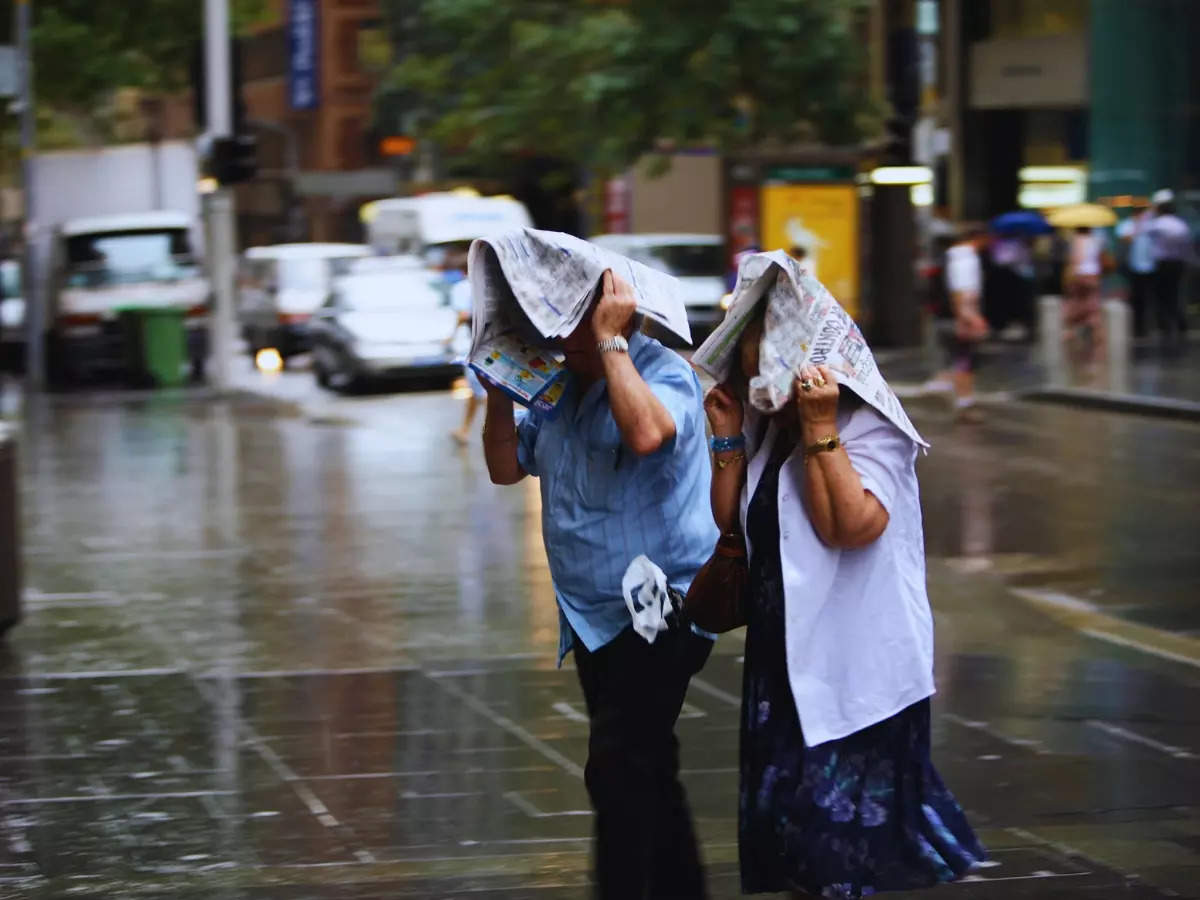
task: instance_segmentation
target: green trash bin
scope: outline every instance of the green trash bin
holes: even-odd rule
[[[187,369],[187,355],[185,321],[185,311],[177,308],[136,307],[119,310],[125,326],[129,363],[135,378],[149,382],[159,387],[173,387],[182,385],[185,381]]]

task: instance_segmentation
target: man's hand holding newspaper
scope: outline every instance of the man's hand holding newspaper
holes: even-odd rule
[[[671,276],[564,233],[522,229],[494,238],[472,242],[467,265],[473,293],[472,345],[467,360],[485,382],[490,382],[524,405],[551,412],[564,388],[564,369],[554,341],[571,334],[582,321],[608,269],[630,285],[636,308],[690,343],[690,332],[679,282]],[[627,297],[598,314],[603,327],[609,327],[628,304]]]

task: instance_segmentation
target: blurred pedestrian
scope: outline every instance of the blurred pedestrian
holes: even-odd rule
[[[1181,292],[1181,285],[1186,263],[1191,256],[1192,244],[1191,232],[1186,222],[1176,214],[1174,193],[1168,189],[1161,189],[1153,195],[1154,214],[1149,226],[1152,255],[1154,259],[1154,288],[1157,323],[1166,347],[1172,349],[1182,346],[1186,339],[1187,331],[1186,311]]]
[[[1147,330],[1147,321],[1153,302],[1154,261],[1150,227],[1153,217],[1153,210],[1147,208],[1125,219],[1117,228],[1117,236],[1125,245],[1125,271],[1129,285],[1129,303],[1132,315],[1135,337],[1145,337]]]
[[[449,305],[457,315],[456,329],[470,328],[472,321],[472,293],[469,280],[466,275],[468,250],[466,246],[452,248],[447,253],[444,264],[444,276],[449,284],[448,293]],[[486,393],[478,377],[468,364],[463,365],[464,380],[470,392],[465,400],[463,420],[459,428],[453,430],[450,435],[462,447],[469,443],[472,427]],[[455,334],[449,340],[453,342]]]
[[[994,282],[996,290],[995,307],[995,317],[992,321],[992,327],[1003,332],[1006,339],[1024,339],[1032,333],[1034,282],[1034,266],[1030,239],[1026,235],[997,235],[991,243],[991,259],[994,269]]]
[[[707,893],[692,819],[681,782],[675,725],[691,677],[703,667],[712,647],[712,638],[683,625],[660,633],[652,643],[635,633],[622,591],[622,576],[632,559],[642,553],[664,570],[670,586],[684,593],[719,537],[706,500],[710,477],[700,382],[683,358],[637,330],[633,288],[609,271],[604,274],[602,293],[573,333],[559,342],[570,377],[552,418],[533,410],[516,423],[510,398],[489,384],[483,443],[492,482],[511,485],[530,474],[540,478],[543,535],[560,613],[560,659],[572,649],[591,724],[585,782],[595,810],[597,896],[614,900],[647,897],[705,898]]]
[[[950,351],[952,376],[954,387],[956,416],[961,421],[974,422],[979,420],[975,407],[975,393],[974,380],[978,362],[978,346],[988,334],[988,325],[981,312],[983,277],[980,250],[986,240],[986,233],[977,225],[967,225],[962,228],[960,239],[946,252],[946,284],[950,294],[953,328],[950,334]]]
[[[1102,357],[1104,342],[1100,290],[1103,271],[1103,245],[1098,234],[1088,227],[1075,228],[1070,244],[1065,274],[1064,291],[1066,295],[1065,316],[1069,340],[1084,358],[1096,363]]]
[[[930,760],[930,697],[934,691],[932,621],[926,590],[915,441],[839,381],[830,366],[806,367],[796,374],[790,403],[771,416],[748,405],[746,383],[758,373],[763,320],[761,311],[743,331],[732,377],[710,391],[704,402],[715,441],[728,448],[717,452],[711,495],[714,519],[722,533],[742,531],[750,548],[748,621],[745,646],[741,736],[739,846],[742,891],[748,893],[798,891],[825,897],[860,897],[886,890],[910,890],[960,878],[986,854]]]

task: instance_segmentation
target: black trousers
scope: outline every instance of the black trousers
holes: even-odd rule
[[[704,667],[713,643],[684,627],[661,633],[651,645],[628,627],[610,643],[592,653],[575,636],[575,660],[590,720],[589,750],[585,773],[586,785],[596,814],[595,870],[596,896],[608,900],[637,900],[667,898],[674,900],[702,900],[708,896],[689,806],[679,776],[679,743],[673,731],[692,675]]]
[[[1133,319],[1133,330],[1136,337],[1146,337],[1150,310],[1155,307],[1154,292],[1154,276],[1152,272],[1138,272],[1129,269],[1127,273],[1130,286],[1129,300]]]
[[[1158,328],[1169,344],[1176,338],[1181,339],[1187,335],[1186,315],[1180,289],[1184,270],[1184,263],[1179,260],[1160,260],[1155,267],[1154,281]]]

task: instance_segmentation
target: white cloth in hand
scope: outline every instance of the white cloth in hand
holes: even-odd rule
[[[666,631],[670,626],[668,620],[676,611],[673,606],[668,589],[667,580],[664,571],[644,555],[639,555],[628,566],[622,580],[622,592],[636,632],[649,643],[653,643],[659,632]]]

